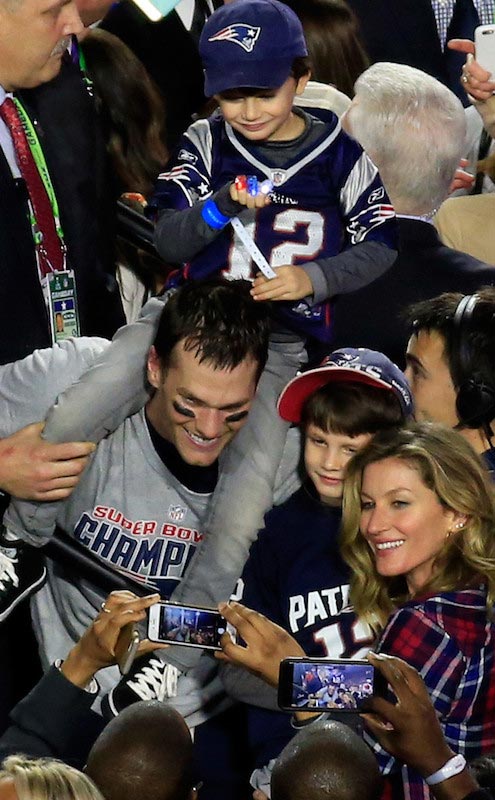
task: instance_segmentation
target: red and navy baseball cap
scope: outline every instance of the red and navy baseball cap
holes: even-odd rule
[[[303,407],[310,396],[317,390],[327,384],[334,382],[364,383],[385,390],[394,392],[399,401],[404,417],[410,417],[413,412],[413,400],[409,386],[404,373],[386,356],[379,352],[364,348],[343,348],[332,353],[324,359],[319,367],[305,372],[292,379],[282,391],[277,404],[278,412],[283,419],[295,423],[300,423]]]
[[[205,73],[205,95],[209,97],[230,89],[243,88],[279,88],[290,76],[293,59],[308,55],[302,27],[298,17],[288,6],[277,0],[235,0],[218,8],[206,22],[200,38],[199,49]]]

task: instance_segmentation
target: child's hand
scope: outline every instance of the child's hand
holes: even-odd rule
[[[267,186],[270,182],[264,181],[260,184],[255,176],[246,176],[242,175],[237,177],[230,187],[230,195],[233,200],[251,209],[264,207],[270,203],[269,192],[273,186]]]
[[[300,266],[289,265],[274,268],[278,276],[272,279],[268,279],[259,272],[255,279],[251,291],[251,295],[254,300],[262,301],[273,300],[281,301],[296,300],[304,298],[313,294],[313,285],[308,275]]]

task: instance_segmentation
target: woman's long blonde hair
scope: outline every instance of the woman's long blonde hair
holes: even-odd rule
[[[91,780],[86,776],[74,768],[54,759],[43,758],[39,759],[29,759],[24,756],[15,755],[7,758],[4,762],[0,771],[0,780],[8,778],[12,779],[19,800],[104,800],[103,796]]]
[[[350,598],[358,616],[368,622],[376,632],[382,629],[391,613],[406,600],[410,599],[404,577],[385,577],[378,574],[370,547],[360,532],[362,474],[368,465],[389,458],[400,458],[417,470],[424,484],[434,492],[442,505],[467,517],[467,522],[457,534],[447,539],[435,562],[431,579],[421,590],[420,594],[463,589],[481,582],[487,585],[487,611],[491,613],[495,598],[495,505],[492,485],[484,464],[464,438],[454,431],[433,423],[418,423],[399,430],[380,433],[349,463],[344,488],[341,545],[342,554],[352,571]]]

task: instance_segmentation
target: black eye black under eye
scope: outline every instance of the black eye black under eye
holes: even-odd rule
[[[245,418],[248,414],[248,410],[244,410],[230,415],[225,418],[225,422],[228,423],[236,422],[240,421]]]
[[[191,418],[195,418],[195,414],[193,410],[183,406],[173,399],[173,406],[175,411],[180,414],[187,417]]]

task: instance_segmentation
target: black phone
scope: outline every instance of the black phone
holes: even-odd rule
[[[281,709],[290,711],[305,710],[340,712],[358,712],[364,700],[375,694],[385,695],[386,682],[382,675],[366,660],[315,658],[303,657],[282,660],[280,667],[278,697],[278,703]]]
[[[170,602],[162,602],[148,608],[148,638],[153,642],[167,643],[213,650],[221,650],[220,639],[223,633],[228,632],[235,641],[235,630],[216,609],[185,605],[180,605]]]

